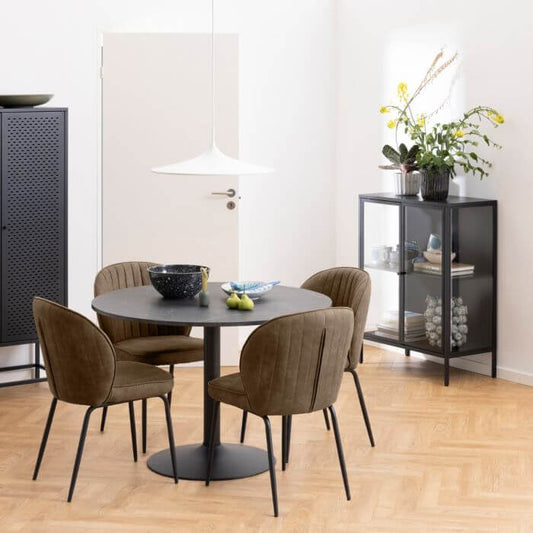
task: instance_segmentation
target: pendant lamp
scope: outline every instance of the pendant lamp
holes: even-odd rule
[[[211,146],[205,151],[196,157],[173,164],[151,168],[154,173],[181,175],[228,175],[261,174],[273,172],[273,169],[265,167],[247,163],[229,156],[224,153],[217,147],[215,139],[215,61],[214,30],[214,0],[211,0],[211,90],[212,94],[211,109]]]

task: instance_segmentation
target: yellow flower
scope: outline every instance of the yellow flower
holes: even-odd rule
[[[420,127],[424,127],[426,123],[426,115],[424,114],[422,114],[417,116],[417,125]]]
[[[465,134],[464,131],[459,129],[454,132],[455,137],[462,138],[460,137],[464,137]]]
[[[505,121],[503,116],[504,115],[498,114],[494,117],[494,121],[498,123],[499,124],[503,124]]]
[[[390,129],[392,129],[396,127],[396,121],[394,120],[389,120],[387,123],[387,127]]]
[[[408,88],[406,83],[402,82],[400,82],[397,89],[398,93],[398,98],[402,101],[407,101],[408,97]]]
[[[380,113],[382,114],[389,113],[390,111],[389,107],[387,106],[381,106],[380,109]]]

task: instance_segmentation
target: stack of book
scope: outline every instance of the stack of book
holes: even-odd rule
[[[424,262],[415,262],[413,267],[415,272],[418,272],[435,275],[442,275],[442,264],[438,263]],[[451,262],[451,277],[469,276],[473,275],[475,266],[470,264],[457,263]]]
[[[425,339],[425,320],[423,314],[406,311],[404,313],[404,342],[413,342]],[[396,309],[395,311],[388,311],[383,315],[381,320],[377,325],[377,330],[375,333],[386,338],[399,339],[399,313]]]

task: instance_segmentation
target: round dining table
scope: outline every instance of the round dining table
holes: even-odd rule
[[[187,299],[165,299],[151,286],[142,286],[112,291],[94,298],[91,308],[99,314],[119,319],[170,326],[201,326],[204,332],[204,371],[203,443],[176,446],[179,478],[205,481],[207,462],[207,448],[214,404],[207,391],[208,382],[220,376],[220,332],[222,327],[259,325],[272,319],[283,315],[331,307],[331,298],[316,292],[299,288],[277,285],[256,302],[252,311],[228,309],[225,303],[227,296],[221,289],[221,283],[210,282],[207,287],[210,294],[210,306],[200,308],[198,297]],[[216,445],[211,480],[233,479],[252,476],[268,470],[268,458],[266,450],[242,444],[220,443],[220,425],[218,419],[215,431],[215,441]],[[149,456],[148,467],[155,472],[169,477],[173,476],[169,448]]]

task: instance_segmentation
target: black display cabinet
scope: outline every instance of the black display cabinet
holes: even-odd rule
[[[22,344],[35,344],[35,357],[33,363],[7,367],[0,362],[0,372],[26,369],[33,370],[33,378],[3,383],[0,386],[23,384],[42,380],[39,346],[32,314],[32,300],[34,296],[40,296],[66,305],[67,301],[67,110],[62,108],[0,108],[0,211],[1,221],[0,244],[1,249],[0,274],[0,346],[10,346]]]
[[[490,352],[492,356],[492,377],[496,377],[497,351],[497,201],[462,197],[450,197],[445,201],[434,202],[421,200],[418,196],[398,196],[386,193],[359,195],[359,265],[370,273],[372,280],[372,299],[369,323],[375,322],[373,330],[365,332],[365,339],[402,348],[408,356],[411,350],[444,358],[444,384],[449,385],[449,363],[452,358]]]

